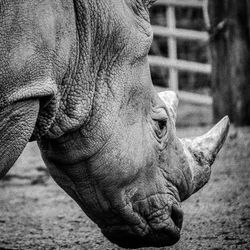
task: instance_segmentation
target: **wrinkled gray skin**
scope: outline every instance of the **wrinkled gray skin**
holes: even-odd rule
[[[0,0],[0,166],[0,176],[4,176],[20,154],[29,140],[37,140],[45,162],[55,180],[79,205],[84,211],[101,229],[105,236],[113,242],[124,247],[159,246],[171,245],[179,240],[183,217],[180,203],[200,188],[209,180],[210,166],[224,141],[228,130],[228,118],[226,118],[206,135],[195,140],[181,140],[176,137],[175,126],[177,99],[171,92],[162,93],[160,97],[154,90],[151,80],[147,56],[152,40],[152,32],[149,21],[148,7],[153,1],[145,0],[44,0],[40,1],[28,0]]]

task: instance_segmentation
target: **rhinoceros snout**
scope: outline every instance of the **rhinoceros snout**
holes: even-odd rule
[[[119,230],[115,231],[111,234],[103,232],[104,235],[112,242],[123,248],[130,248],[153,247],[159,247],[170,246],[174,244],[179,241],[180,237],[180,229],[176,227],[176,228],[165,227],[155,231],[148,235],[142,236],[137,235],[133,233],[123,233],[125,232]]]
[[[167,212],[160,212],[157,216],[153,215],[146,218],[147,224],[138,226],[138,225],[133,226],[131,225],[120,225],[107,228],[102,231],[105,236],[112,242],[124,248],[136,248],[153,246],[154,247],[158,247],[169,246],[174,244],[180,239],[180,235],[183,219],[183,212],[181,208],[177,205],[173,205]]]

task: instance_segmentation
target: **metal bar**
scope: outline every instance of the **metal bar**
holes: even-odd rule
[[[193,93],[184,91],[178,91],[177,94],[179,98],[181,101],[191,103],[197,105],[211,106],[213,102],[212,98],[210,96],[198,94],[197,93]],[[165,91],[170,89],[158,86],[154,86],[157,92],[160,92]]]
[[[168,68],[174,68],[178,70],[190,72],[194,72],[206,74],[211,74],[211,66],[210,64],[206,64],[189,61],[183,60],[173,60],[159,56],[149,56],[149,61],[151,65],[156,66],[160,66]]]
[[[174,6],[187,7],[202,8],[203,4],[203,0],[159,0],[153,5],[161,5],[170,6],[170,5]]]
[[[155,26],[152,26],[154,34],[155,35],[166,37],[173,37],[178,39],[191,40],[198,40],[206,42],[208,41],[209,37],[208,33],[206,32],[192,30],[178,29],[172,29],[160,26],[153,25]]]
[[[170,30],[174,30],[176,28],[175,11],[175,7],[173,6],[168,6],[166,13],[167,23],[168,27]],[[177,42],[175,37],[169,37],[168,40],[168,50],[169,58],[172,60],[177,60]],[[169,68],[169,86],[172,90],[177,91],[178,91],[178,72],[176,68]]]

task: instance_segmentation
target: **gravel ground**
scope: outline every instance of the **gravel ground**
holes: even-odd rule
[[[0,249],[97,249],[121,249],[104,238],[95,224],[90,221],[71,198],[64,193],[53,181],[48,175],[39,154],[35,143],[30,143],[5,179],[0,182]],[[220,153],[216,162],[213,167],[213,171],[210,182],[201,190],[182,204],[185,214],[181,240],[174,246],[162,249],[180,250],[191,249],[250,249],[250,128],[232,128],[226,145]],[[187,135],[192,136],[203,133],[207,128],[201,127],[193,127],[178,130],[180,136]]]

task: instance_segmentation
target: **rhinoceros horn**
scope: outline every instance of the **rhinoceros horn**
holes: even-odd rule
[[[192,176],[191,185],[192,189],[189,193],[184,199],[197,191],[208,182],[210,176],[211,170],[211,166],[213,163],[217,154],[223,145],[228,133],[230,123],[228,117],[226,116],[219,122],[207,133],[194,139],[181,139],[184,148],[185,154],[188,158],[189,165]],[[167,91],[158,93],[160,97],[167,107],[170,112],[170,114],[174,119],[174,123],[177,115],[176,109],[177,111],[178,100],[176,94],[172,91]]]
[[[223,145],[227,136],[230,124],[228,116],[226,116],[219,122],[209,131],[205,134],[194,139],[182,139],[181,141],[183,142],[185,150],[187,150],[187,154],[190,158],[190,166],[192,174],[192,183],[193,189],[192,193],[194,193],[207,183],[209,179],[211,171],[211,166],[213,163],[217,154]]]
[[[178,101],[179,103],[178,98],[175,92],[173,91],[166,91],[158,93],[159,96],[164,103],[168,109],[173,120],[175,122],[177,117],[177,113]]]

